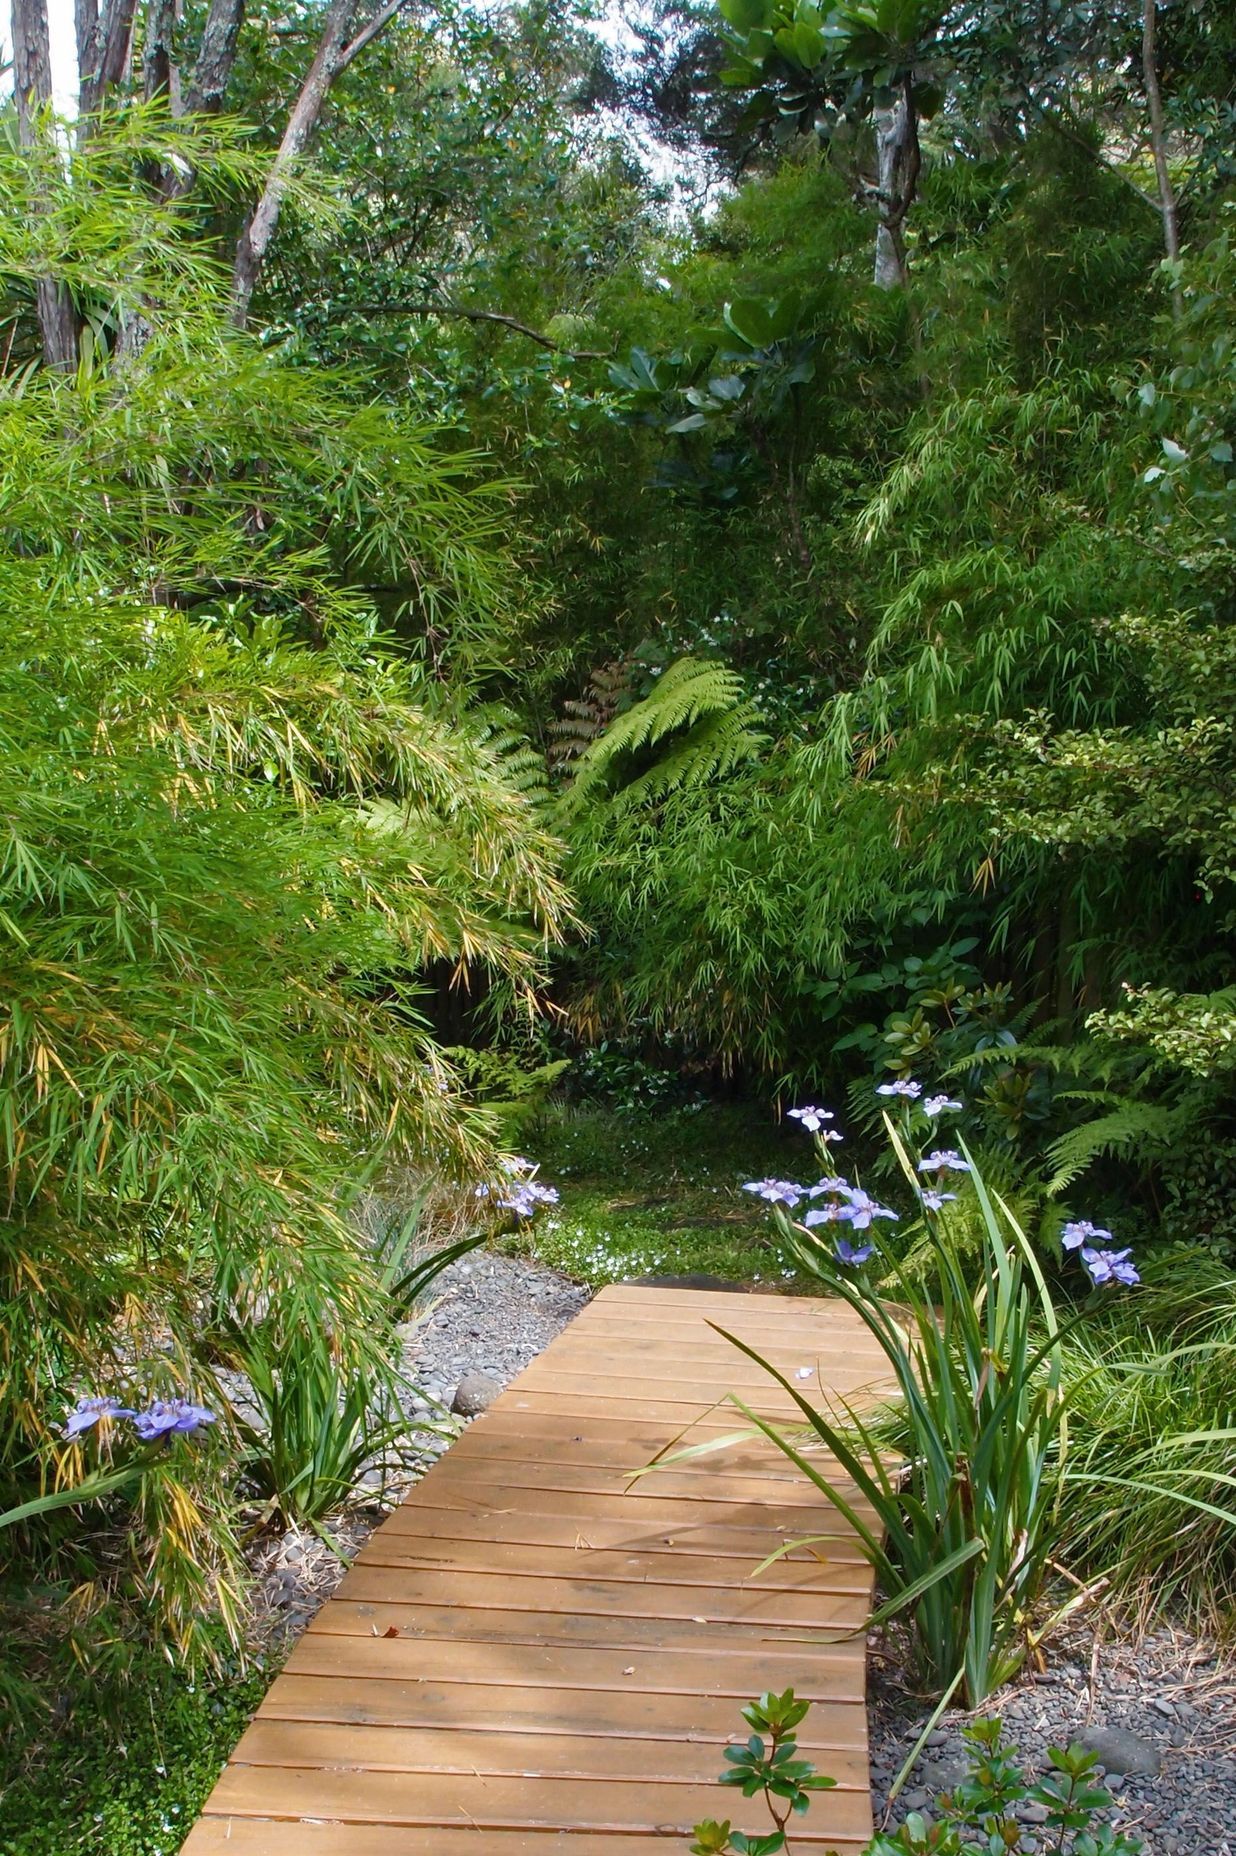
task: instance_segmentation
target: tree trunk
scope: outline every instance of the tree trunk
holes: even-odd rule
[[[277,226],[282,202],[294,167],[308,143],[317,124],[331,84],[342,63],[349,40],[355,0],[332,0],[321,38],[307,76],[293,106],[261,196],[239,240],[233,272],[233,316],[237,326],[243,327],[260,270]]]
[[[907,281],[904,246],[899,223],[890,225],[888,221],[888,204],[895,199],[897,170],[902,130],[903,105],[900,100],[889,107],[873,110],[872,118],[876,139],[877,169],[877,208],[879,219],[876,236],[874,278],[877,287],[887,290],[902,286]]]
[[[44,140],[39,114],[51,102],[52,88],[49,33],[46,0],[12,0],[13,69],[20,145],[33,150]],[[69,292],[61,281],[44,277],[37,284],[36,305],[46,365],[62,371],[72,371],[78,363],[78,320]]]
[[[235,59],[240,29],[244,18],[245,0],[212,0],[203,31],[193,77],[185,99],[186,109],[191,113],[218,113],[222,108]]]
[[[177,16],[177,0],[150,0],[147,13],[146,37],[143,58],[143,75],[144,95],[148,101],[161,96],[166,97],[173,112],[178,114],[178,88],[172,54],[174,30]]]
[[[282,203],[295,166],[315,131],[332,82],[402,9],[408,0],[390,0],[350,39],[356,0],[332,0],[315,56],[291,112],[261,196],[239,242],[233,272],[233,321],[243,328],[261,267],[277,226]]]
[[[876,239],[874,281],[879,288],[890,289],[902,286],[908,280],[903,225],[915,196],[921,162],[917,112],[913,97],[913,79],[907,75],[895,100],[886,106],[873,108],[872,117],[876,143],[878,225]]]
[[[240,30],[245,16],[245,0],[211,0],[191,80],[183,97],[177,95],[176,66],[170,65],[169,97],[173,114],[218,114],[222,109],[236,56]],[[175,167],[168,165],[159,177],[159,188],[165,200],[175,200],[188,191],[193,179],[192,171],[186,166]],[[166,4],[166,0],[151,0],[156,9]]]
[[[136,6],[136,0],[108,0],[102,15],[97,12],[97,0],[80,0],[76,10],[79,64],[79,106],[83,115],[90,115],[98,109],[107,95],[124,77],[131,62]]]
[[[1142,50],[1143,76],[1149,112],[1150,134],[1157,181],[1167,258],[1175,263],[1180,256],[1177,202],[1167,160],[1164,115],[1157,66],[1156,35],[1156,0],[1144,0]],[[1174,287],[1172,294],[1174,313],[1179,316],[1182,306],[1178,287]]]

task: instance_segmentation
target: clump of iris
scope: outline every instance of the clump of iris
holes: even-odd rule
[[[744,1189],[793,1211],[804,1198],[828,1200],[804,1213],[800,1223],[809,1230],[828,1224],[846,1224],[855,1232],[872,1230],[876,1220],[898,1221],[898,1214],[841,1177],[829,1177],[810,1187],[774,1180],[748,1182]],[[1128,1248],[1114,1250],[1112,1232],[1085,1219],[1065,1224],[1060,1238],[1065,1251],[1076,1252],[1095,1287],[1136,1286],[1141,1280]],[[937,1148],[919,1158],[916,1173],[934,1177],[934,1183],[919,1186],[920,1203],[926,1212],[937,1214],[958,1195],[943,1188],[944,1175],[973,1173],[972,1163],[955,1149]],[[933,1122],[944,1113],[961,1113],[962,1102],[943,1093],[924,1097],[923,1086],[913,1078],[897,1078],[876,1086],[876,1095],[918,1105]],[[842,1138],[824,1124],[835,1120],[833,1112],[813,1105],[789,1110],[788,1115],[823,1142]],[[834,1257],[846,1267],[862,1266],[874,1252],[874,1242],[857,1244],[840,1235],[835,1242]]]
[[[520,1220],[532,1219],[541,1206],[557,1204],[561,1198],[558,1190],[536,1179],[536,1164],[520,1155],[511,1155],[499,1159],[499,1169],[505,1176],[501,1182],[484,1182],[476,1187],[476,1197],[488,1200],[499,1209],[513,1214]]]
[[[852,1234],[873,1229],[876,1220],[898,1221],[898,1213],[881,1204],[862,1188],[839,1176],[829,1176],[808,1187],[785,1181],[769,1180],[747,1182],[744,1188],[767,1201],[794,1210],[803,1199],[827,1199],[827,1203],[813,1206],[802,1215],[801,1224],[810,1231],[826,1224],[848,1225]],[[835,1119],[834,1112],[814,1106],[790,1109],[787,1116],[796,1120],[822,1144],[840,1141],[844,1137],[824,1124]],[[847,1268],[860,1267],[874,1254],[874,1242],[854,1243],[849,1236],[836,1237],[833,1254],[836,1261]]]
[[[1076,1220],[1065,1224],[1061,1233],[1062,1248],[1067,1252],[1077,1252],[1095,1287],[1120,1286],[1136,1286],[1140,1281],[1140,1275],[1131,1260],[1131,1246],[1119,1251],[1108,1247],[1115,1241],[1112,1232],[1087,1220]]]
[[[70,1441],[78,1439],[101,1422],[129,1424],[141,1441],[152,1442],[178,1435],[190,1435],[215,1422],[215,1413],[182,1397],[170,1400],[156,1399],[143,1410],[123,1406],[117,1398],[109,1395],[80,1397],[64,1426],[63,1435]]]

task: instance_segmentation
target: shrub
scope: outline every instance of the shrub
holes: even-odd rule
[[[380,1283],[350,1207],[385,1164],[469,1170],[491,1158],[495,1124],[468,1102],[421,1013],[418,976],[441,961],[460,979],[486,971],[528,996],[564,903],[528,760],[382,631],[373,601],[408,624],[465,630],[507,609],[494,492],[473,486],[467,457],[440,455],[406,415],[366,404],[351,383],[302,370],[228,326],[226,281],[190,237],[191,221],[136,186],[125,112],[111,130],[74,146],[72,185],[55,162],[43,177],[70,219],[93,201],[94,278],[66,277],[90,302],[102,279],[127,279],[156,314],[137,365],[97,347],[72,375],[26,368],[0,378],[0,940],[6,979],[0,1021],[0,1160],[6,1180],[0,1249],[0,1508],[23,1505],[81,1470],[56,1436],[61,1415],[80,1390],[129,1382],[164,1397],[202,1376],[202,1329],[259,1330],[277,1310],[279,1350],[298,1334],[318,1375],[332,1336],[357,1334],[382,1306]],[[185,1487],[178,1511],[142,1500],[124,1515],[125,1565],[108,1573],[184,1646],[210,1596],[209,1503]],[[29,153],[2,144],[0,249],[11,280],[36,280],[50,215],[29,212]],[[97,1590],[86,1527],[63,1509],[25,1527],[20,1543],[45,1575]],[[179,1554],[175,1597],[167,1541],[198,1539],[200,1552]]]

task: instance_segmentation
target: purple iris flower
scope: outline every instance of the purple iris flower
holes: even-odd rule
[[[922,1173],[946,1171],[967,1172],[971,1171],[970,1163],[953,1150],[937,1150],[919,1160],[918,1171]]]
[[[806,1196],[813,1198],[826,1194],[848,1193],[850,1189],[848,1181],[839,1176],[823,1178],[815,1185],[807,1189]]]
[[[848,1208],[835,1204],[831,1204],[823,1207],[812,1209],[805,1214],[801,1221],[803,1225],[809,1228],[828,1223],[842,1221],[848,1219],[849,1213]]]
[[[769,1178],[761,1180],[746,1182],[741,1189],[752,1193],[769,1203],[780,1204],[793,1208],[804,1194],[804,1188],[793,1182]]]
[[[175,1434],[188,1435],[215,1422],[215,1414],[208,1409],[183,1399],[155,1400],[149,1408],[133,1415],[134,1428],[142,1441],[155,1441]]]
[[[927,1115],[933,1118],[947,1111],[960,1112],[963,1106],[961,1102],[944,1094],[939,1094],[927,1098],[922,1105]]]
[[[114,1396],[81,1397],[65,1423],[63,1434],[69,1440],[75,1440],[104,1419],[134,1419],[136,1415],[132,1409],[121,1406]]]
[[[911,1079],[897,1079],[877,1086],[876,1094],[886,1097],[900,1097],[910,1100],[917,1100],[922,1094],[922,1085]]]
[[[898,1221],[899,1215],[891,1209],[881,1206],[861,1188],[853,1187],[847,1191],[848,1204],[840,1208],[840,1216],[856,1230],[868,1229],[876,1218]]]
[[[521,1179],[507,1190],[506,1195],[496,1201],[502,1209],[515,1213],[520,1219],[533,1217],[539,1205],[558,1203],[560,1195],[557,1189],[532,1179]]]
[[[874,1245],[870,1243],[854,1245],[844,1238],[838,1238],[835,1247],[835,1254],[838,1262],[850,1266],[860,1266],[874,1253]]]
[[[923,1189],[921,1193],[921,1199],[924,1206],[929,1210],[935,1212],[940,1212],[946,1202],[956,1202],[957,1194],[942,1191],[935,1189]]]
[[[1118,1283],[1127,1286],[1136,1286],[1140,1281],[1140,1276],[1134,1265],[1129,1260],[1131,1252],[1128,1248],[1118,1252],[1085,1248],[1081,1252],[1082,1260],[1096,1286]]]
[[[1066,1222],[1061,1233],[1062,1247],[1066,1250],[1078,1250],[1088,1245],[1092,1246],[1103,1240],[1111,1240],[1113,1235],[1111,1231],[1085,1220]]]
[[[806,1130],[814,1134],[820,1132],[824,1122],[835,1119],[833,1112],[813,1105],[787,1111],[789,1118],[797,1119]]]

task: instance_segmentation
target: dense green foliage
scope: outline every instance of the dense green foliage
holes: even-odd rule
[[[59,1672],[74,1705],[55,1730],[33,1726],[25,1766],[11,1765],[0,1801],[0,1844],[10,1856],[170,1856],[192,1824],[232,1748],[271,1679],[272,1667],[262,1658],[244,1675],[231,1666],[218,1676],[195,1682],[169,1669],[164,1658],[150,1654],[131,1673],[141,1679],[85,1686],[68,1671]]]
[[[76,124],[55,123],[37,51],[43,0],[14,0],[18,97],[0,125],[0,950],[0,1512],[12,1511],[4,1602],[46,1590],[49,1638],[122,1663],[148,1633],[197,1656],[243,1640],[246,1532],[297,1515],[319,1526],[398,1431],[395,1327],[424,1278],[365,1207],[456,1202],[449,1236],[470,1236],[506,1146],[534,1152],[565,1197],[528,1245],[591,1282],[648,1270],[782,1275],[739,1188],[780,1150],[717,1093],[780,1101],[827,1088],[880,1180],[873,1080],[914,1077],[965,1099],[976,1160],[1013,1222],[970,1199],[949,1213],[945,1272],[956,1320],[935,1383],[974,1386],[984,1339],[971,1291],[1015,1228],[1010,1318],[1026,1359],[1074,1291],[1054,1274],[1053,1240],[1075,1207],[1136,1237],[1147,1285],[1135,1315],[1088,1311],[1041,1370],[1068,1374],[1091,1433],[1061,1494],[1058,1439],[1033,1370],[1017,1407],[1019,1526],[1038,1528],[1034,1588],[974,1600],[1023,1624],[1048,1550],[1091,1573],[1212,1613],[1232,1600],[1232,1265],[1236,1250],[1236,779],[1233,35],[1223,10],[1128,4],[818,7],[810,0],[650,3],[604,28],[570,0],[374,9],[102,5],[128,57],[90,66]],[[137,1482],[97,1484],[129,1446],[106,1421],[66,1440],[65,1410],[87,1396],[200,1399],[221,1421],[142,1460]],[[933,1238],[891,1246],[890,1269],[927,1283]],[[1110,1455],[1137,1466],[1138,1517],[1103,1467]],[[966,1678],[977,1695],[1006,1661],[1002,1644]]]
[[[0,905],[6,971],[0,1106],[7,1199],[3,1250],[0,1508],[47,1481],[76,1480],[87,1458],[53,1444],[66,1405],[84,1391],[144,1399],[193,1389],[218,1409],[216,1325],[255,1372],[254,1346],[280,1374],[293,1346],[367,1383],[383,1350],[384,1285],[348,1206],[382,1168],[402,1163],[477,1171],[494,1130],[469,1104],[424,1015],[424,977],[434,966],[504,981],[514,996],[536,988],[546,945],[566,918],[553,843],[539,817],[537,772],[482,711],[469,715],[385,636],[369,581],[398,596],[393,616],[469,644],[470,627],[502,623],[505,569],[493,556],[497,493],[468,486],[462,460],[443,459],[400,412],[366,402],[348,381],[302,372],[228,327],[216,268],[188,243],[168,293],[185,292],[132,357],[84,354],[75,375],[15,369],[0,388],[4,635],[0,688],[5,773]],[[169,1455],[145,1482],[108,1565],[83,1566],[62,1516],[49,1572],[77,1587],[79,1616],[116,1589],[153,1603],[182,1647],[209,1629],[212,1590],[239,1632],[223,1446]],[[116,269],[140,278],[150,227],[140,198],[106,194],[126,141],[98,143],[72,186],[103,196]],[[28,275],[43,253],[22,248],[23,221],[6,219],[6,266]],[[11,156],[1,178],[17,193],[26,169]],[[160,238],[184,237],[170,210]]]

